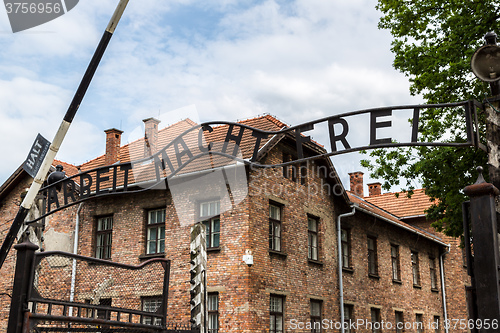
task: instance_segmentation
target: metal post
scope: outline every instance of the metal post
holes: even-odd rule
[[[476,183],[465,188],[464,193],[470,197],[470,207],[474,255],[474,267],[475,285],[477,300],[477,317],[482,323],[491,322],[500,318],[500,275],[499,273],[500,257],[497,222],[495,204],[495,197],[499,195],[500,191],[492,184],[485,182],[481,173],[483,168],[479,167],[478,170],[480,174]],[[484,324],[481,332],[497,332],[499,328],[494,328],[485,329]]]
[[[193,327],[200,329],[200,332],[205,333],[206,326],[206,298],[207,300],[206,289],[207,284],[206,275],[207,258],[206,253],[206,227],[201,223],[197,223],[191,227],[190,260],[191,267],[190,272],[191,277],[190,281],[191,305],[191,322]]]
[[[20,333],[22,332],[24,317],[24,312],[28,310],[27,305],[27,296],[30,286],[30,275],[36,250],[40,247],[30,242],[27,237],[25,242],[15,245],[14,247],[17,251],[17,257],[14,280],[13,290],[9,316],[7,333]]]

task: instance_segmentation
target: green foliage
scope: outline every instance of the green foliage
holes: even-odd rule
[[[395,55],[394,67],[409,77],[411,84],[410,91],[412,95],[421,94],[428,103],[448,103],[471,99],[483,100],[489,92],[489,86],[475,78],[470,68],[470,60],[473,54],[484,42],[483,36],[489,31],[500,33],[500,2],[496,0],[379,0],[377,7],[383,14],[378,28],[387,29],[393,34],[392,50]],[[362,165],[370,170],[372,177],[384,179],[383,188],[388,189],[394,185],[401,185],[411,196],[411,191],[414,187],[414,180],[418,180],[426,190],[426,194],[436,201],[427,212],[429,219],[436,219],[434,226],[449,235],[458,236],[462,234],[462,222],[461,203],[466,199],[462,191],[464,187],[473,183],[477,177],[475,166],[486,165],[486,154],[473,148],[441,148],[418,147],[384,150],[375,150],[370,154],[375,161],[363,160]],[[466,142],[464,111],[460,108],[451,108],[446,110],[432,109],[423,110],[419,124],[419,141],[445,141]],[[481,138],[484,138],[484,117],[480,114],[481,126]],[[408,179],[406,184],[400,184],[400,178]]]

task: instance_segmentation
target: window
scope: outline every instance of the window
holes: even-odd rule
[[[270,300],[270,328],[269,333],[283,333],[283,318],[284,298],[281,296],[271,295]]]
[[[351,253],[350,234],[350,230],[342,227],[341,232],[341,246],[342,254],[341,258],[342,262],[342,267],[345,268],[350,268],[352,267],[351,260]]]
[[[142,311],[148,312],[155,313],[159,310],[162,304],[162,297],[158,296],[158,297],[154,296],[156,297],[143,297],[142,300]],[[161,325],[161,318],[155,317],[150,317],[144,316],[142,320],[143,324],[148,324]]]
[[[97,222],[96,237],[96,252],[95,256],[99,259],[111,259],[112,234],[113,220],[113,216],[105,217],[98,218]]]
[[[412,274],[413,278],[413,285],[416,286],[420,286],[420,276],[419,263],[418,252],[414,251],[411,251]]]
[[[435,333],[439,333],[441,331],[440,328],[440,317],[438,316],[434,316],[433,325],[433,327],[435,331]]]
[[[310,311],[311,329],[312,327],[311,332],[321,332],[321,318],[322,306],[322,302],[317,300],[311,300],[310,303]]]
[[[281,207],[270,203],[269,218],[269,249],[276,251],[281,251]]]
[[[146,254],[155,254],[164,253],[165,247],[165,209],[159,209],[157,210],[153,210],[148,212],[148,217],[146,231],[146,235],[147,239],[146,244]]]
[[[200,203],[200,215],[201,219],[208,218],[202,222],[206,227],[206,244],[207,248],[218,248],[220,245],[220,201],[212,201],[210,202]]]
[[[218,333],[219,329],[219,311],[218,313],[219,300],[218,293],[209,293],[208,296],[208,304],[207,308],[208,314],[208,333]]]
[[[369,236],[367,239],[368,251],[368,271],[369,275],[371,275],[378,276],[378,272],[377,253],[377,239],[374,237]]]
[[[396,332],[396,333],[400,333],[404,332],[404,316],[403,312],[399,311],[395,311]]]
[[[392,279],[395,281],[399,281],[401,280],[400,271],[400,265],[399,250],[399,246],[391,244],[391,252],[392,272]]]
[[[429,265],[430,275],[431,285],[431,289],[436,290],[437,290],[437,275],[435,262],[435,258],[431,257],[429,257]]]
[[[382,330],[380,330],[381,324],[380,325],[381,320],[380,319],[380,309],[376,308],[372,308],[370,309],[371,317],[371,328],[373,333],[378,333]]]
[[[416,331],[417,333],[421,333],[424,332],[423,317],[423,315],[421,314],[416,314],[415,321],[416,327]]]
[[[308,220],[308,259],[314,260],[318,260],[318,230],[319,222],[317,218],[311,217],[309,215]]]
[[[351,322],[354,322],[354,310],[353,305],[345,304],[344,305],[344,325],[345,329],[344,332],[347,333],[351,333]]]

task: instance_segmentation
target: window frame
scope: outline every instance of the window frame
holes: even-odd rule
[[[419,333],[423,333],[425,328],[424,325],[423,316],[424,315],[420,313],[416,313],[415,316],[416,332]]]
[[[412,278],[413,286],[416,287],[420,288],[421,287],[420,270],[419,256],[419,252],[414,250],[411,250],[411,256],[412,274]]]
[[[113,215],[107,215],[105,216],[101,216],[96,218],[95,231],[95,236],[94,240],[95,244],[95,249],[94,254],[96,259],[110,260],[112,255],[111,251],[112,249],[112,237],[114,221]],[[100,222],[105,220],[110,221],[111,227],[103,230],[99,230]],[[99,245],[100,243],[99,239],[103,239],[102,245]]]
[[[210,333],[218,333],[220,329],[220,325],[219,320],[220,317],[219,312],[219,293],[217,292],[209,292],[211,293],[207,293],[207,332]],[[216,309],[212,309],[210,305],[211,305],[210,300],[211,297],[215,297],[216,301],[215,303],[216,305]],[[210,327],[212,322],[214,321],[210,321],[210,317],[215,317],[216,328]]]
[[[371,333],[377,333],[381,332],[381,330],[380,328],[376,329],[374,323],[381,323],[381,312],[380,308],[372,307],[370,309],[370,321],[372,325],[371,331],[373,332]],[[374,313],[375,315],[375,322],[374,320]]]
[[[392,269],[391,273],[393,282],[401,282],[401,278],[400,257],[400,246],[395,244],[390,244],[391,258],[391,265]],[[394,249],[396,253],[394,255],[393,250]]]
[[[318,333],[322,332],[322,326],[321,328],[322,318],[323,302],[320,300],[315,299],[311,299],[310,302],[310,317],[311,329],[311,333]],[[313,315],[313,304],[318,304],[319,306],[319,315]],[[319,323],[319,329],[314,328],[316,327],[315,323]]]
[[[395,317],[396,331],[394,332],[399,333],[405,332],[404,331],[405,327],[404,322],[404,313],[405,312],[396,310],[395,313]],[[398,324],[401,323],[403,324],[403,326],[402,328],[398,328]],[[398,318],[398,315],[402,316],[400,317],[402,318]]]
[[[354,306],[355,305],[343,303],[344,311],[344,322],[345,328],[344,333],[351,333],[355,331],[353,330],[351,330],[351,327],[350,323],[353,322],[354,322]],[[346,316],[346,314],[347,313],[350,315]]]
[[[198,206],[199,210],[199,214],[198,214],[202,224],[204,224],[206,228],[206,246],[207,250],[220,249],[221,236],[220,199],[211,200],[200,202]],[[203,205],[209,205],[208,210],[208,214],[203,215]],[[210,206],[213,202],[215,205],[215,210],[211,212],[211,208]],[[218,227],[218,231],[214,231],[214,227],[217,223]],[[218,244],[214,245],[216,237],[217,235]]]
[[[310,215],[307,216],[308,226],[308,260],[317,261],[321,260],[320,259],[320,244],[319,237],[320,219],[317,217]],[[314,221],[315,222],[316,230],[311,230],[310,225],[310,221]],[[312,244],[312,240],[315,239],[316,243],[316,247],[315,248]],[[314,253],[316,257],[314,259]],[[315,250],[315,253],[312,252]]]
[[[352,247],[351,240],[351,229],[346,227],[341,227],[341,248],[342,254],[341,252],[342,268],[344,269],[351,270],[353,269],[352,264],[352,260],[351,251]],[[347,265],[345,265],[345,262],[344,257],[346,257],[345,253],[345,249],[347,252]],[[345,231],[346,236],[346,240],[343,239],[343,231]]]
[[[377,247],[378,249],[377,238],[376,236],[368,235],[367,238],[367,249],[368,275],[372,277],[379,277],[378,260]],[[370,240],[373,241],[373,249],[370,249]],[[374,271],[372,273],[372,266],[374,267]]]
[[[269,333],[281,333],[285,332],[284,325],[285,324],[284,317],[285,297],[282,295],[271,294],[270,297],[270,305],[269,309],[270,321]],[[277,311],[273,311],[272,307],[273,301],[273,299],[279,299],[281,303],[281,312]],[[278,320],[282,321],[281,322],[281,330],[277,330],[276,327],[277,327],[276,323],[278,323]],[[274,322],[274,330],[272,327],[271,322]],[[278,317],[281,319],[276,319]],[[274,321],[273,320],[273,315],[274,317]]]
[[[158,208],[154,209],[147,210],[146,224],[145,231],[145,254],[150,255],[165,254],[165,243],[166,221],[166,208]],[[154,240],[155,244],[155,252],[149,252],[150,248],[149,244],[153,241],[149,237],[149,229],[156,229],[156,239]],[[159,211],[163,211],[163,221],[160,222],[150,223],[151,219],[151,214]],[[163,240],[163,251],[159,251],[159,243],[160,245]],[[160,230],[163,226],[163,239],[160,238]]]
[[[282,252],[282,236],[283,230],[282,226],[283,216],[283,205],[278,204],[274,202],[270,201],[269,204],[269,251]],[[275,207],[278,208],[279,214],[279,219],[271,218],[271,207]],[[276,227],[278,227],[279,234],[277,237],[275,231],[276,231]]]
[[[163,301],[163,297],[161,296],[144,296],[142,297],[141,298],[141,310],[145,312],[149,312],[155,314],[157,314],[158,309],[160,309],[162,305]],[[153,317],[143,316],[142,321],[143,324],[146,324],[151,325],[151,320],[152,322],[154,319],[154,325],[162,326],[162,320],[161,318]],[[156,302],[160,304],[155,304],[155,306],[157,306],[154,311],[147,311],[145,308],[146,302]],[[149,320],[150,322],[145,322]]]
[[[438,291],[438,279],[436,265],[436,260],[434,256],[429,256],[429,264],[430,282],[431,290],[434,291]]]
[[[441,332],[441,321],[440,316],[436,315],[434,315],[433,318],[434,332],[437,333]]]

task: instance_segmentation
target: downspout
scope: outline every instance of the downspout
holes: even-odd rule
[[[343,287],[342,264],[342,259],[341,236],[341,218],[346,217],[353,216],[356,210],[355,205],[352,205],[352,212],[342,214],[337,216],[337,231],[338,253],[338,267],[339,285],[340,313],[341,333],[344,333],[344,302]]]
[[[447,325],[446,324],[448,320],[447,307],[447,303],[445,287],[444,270],[443,259],[444,255],[448,254],[450,251],[450,245],[447,246],[447,251],[443,252],[440,256],[440,260],[441,280],[442,295],[443,307],[443,311],[444,319],[443,323],[445,323],[444,327],[446,333],[450,333]]]
[[[74,239],[73,254],[77,254],[78,250],[79,229],[80,215],[81,210],[83,205],[83,202],[79,204],[76,215]],[[70,295],[70,302],[74,301],[75,288],[76,280],[76,259],[73,259],[72,264],[71,284]],[[73,310],[73,307],[69,307],[69,315],[71,318]]]

